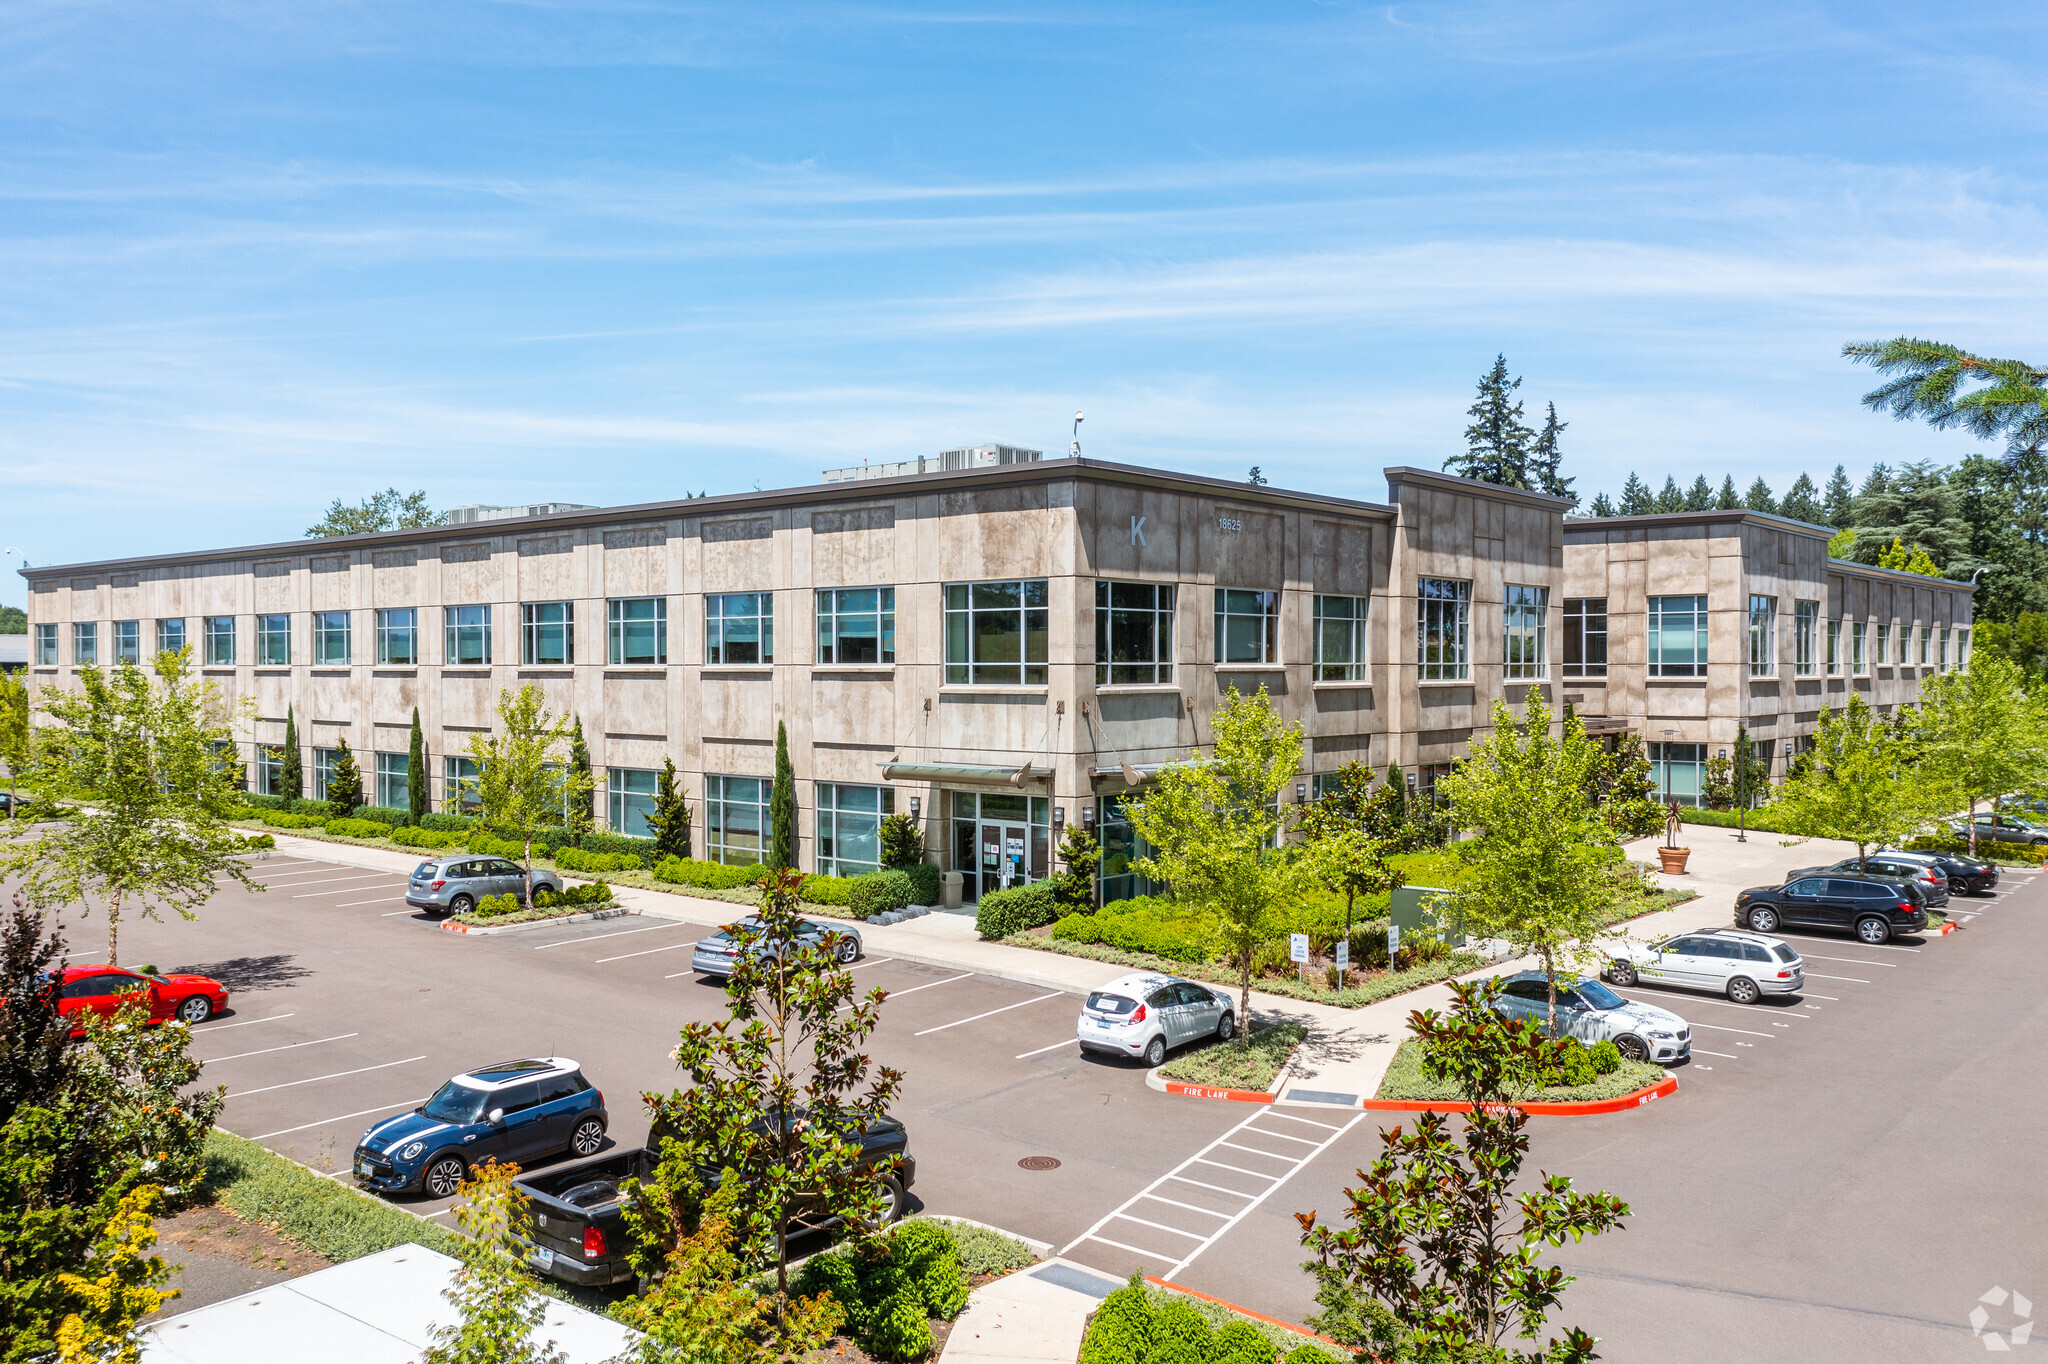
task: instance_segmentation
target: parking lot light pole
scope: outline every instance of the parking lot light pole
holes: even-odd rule
[[[1738,842],[1746,842],[1746,767],[1739,749],[1735,767],[1735,777],[1737,788],[1738,818]],[[1728,755],[1728,749],[1722,748],[1718,754],[1724,761]]]

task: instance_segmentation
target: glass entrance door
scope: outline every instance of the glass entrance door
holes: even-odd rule
[[[978,842],[982,892],[1006,888],[1026,883],[1029,879],[1027,855],[1029,829],[1024,825],[989,822],[983,822],[980,826]]]

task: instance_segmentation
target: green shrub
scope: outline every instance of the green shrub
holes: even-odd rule
[[[475,820],[469,816],[452,813],[425,813],[418,826],[426,829],[444,832],[459,832],[468,830],[475,824]]]
[[[442,832],[416,827],[393,828],[368,821],[349,821],[358,824],[370,824],[401,846],[438,850],[462,845],[463,837],[460,833]]]
[[[908,1279],[918,1293],[930,1317],[947,1320],[953,1319],[965,1305],[969,1291],[967,1277],[961,1266],[958,1249],[946,1230],[932,1221],[903,1223],[887,1239],[888,1254],[900,1262]]]
[[[1110,903],[1094,914],[1071,914],[1056,922],[1052,936],[1061,940],[1099,943],[1132,951],[1150,952],[1175,961],[1191,963],[1210,961],[1214,947],[1206,923],[1176,902],[1158,897],[1139,897]]]
[[[641,858],[631,854],[595,853],[582,851],[572,846],[565,846],[556,849],[551,858],[557,867],[566,870],[598,873],[637,870],[641,869]]]
[[[733,889],[756,883],[766,873],[759,865],[737,866],[671,856],[662,859],[653,872],[654,878],[665,883],[688,885],[711,889]]]
[[[520,898],[512,893],[492,896],[485,896],[476,904],[473,914],[480,918],[488,918],[517,913],[523,908]]]
[[[859,1283],[852,1264],[846,1255],[835,1251],[813,1255],[800,1269],[792,1285],[793,1291],[800,1296],[813,1296],[829,1292],[846,1312],[848,1333],[856,1337],[865,1334],[869,1314],[862,1302]]]
[[[240,797],[248,808],[262,810],[285,810],[289,807],[287,798],[254,792],[243,792]]]
[[[609,904],[614,901],[614,894],[609,884],[600,880],[585,885],[565,887],[560,893],[544,889],[536,891],[535,902],[537,908],[575,906],[595,906]]]
[[[472,854],[487,856],[498,856],[516,860],[523,860],[527,851],[524,843],[501,838],[489,832],[477,830],[471,832],[465,837],[461,835],[435,835],[435,837],[452,839]],[[536,846],[535,855],[541,855],[541,849]]]
[[[1140,1274],[1134,1272],[1125,1286],[1109,1294],[1098,1308],[1084,1337],[1079,1364],[1141,1364],[1150,1351],[1153,1337],[1153,1310]]]
[[[659,857],[654,839],[596,831],[582,833],[576,841],[583,851],[619,855],[628,855],[643,859],[641,865],[652,865]],[[557,841],[568,841],[565,837]]]
[[[982,940],[998,941],[1015,933],[1055,922],[1059,917],[1052,883],[1041,881],[1027,886],[984,893],[979,900],[976,919],[977,932]]]
[[[849,904],[854,879],[819,873],[806,875],[802,883],[800,894],[801,900],[815,904],[842,907]]]
[[[1611,1041],[1603,1041],[1588,1049],[1587,1053],[1596,1073],[1600,1075],[1612,1074],[1620,1068],[1622,1058],[1616,1044]]]
[[[260,811],[260,817],[265,824],[275,828],[290,829],[302,829],[323,827],[326,821],[323,816],[294,814],[275,810]]]
[[[855,917],[864,918],[905,908],[909,905],[915,888],[911,878],[901,871],[881,871],[854,877],[848,904]]]
[[[951,1219],[927,1219],[919,1217],[902,1224],[906,1227],[928,1220],[943,1228],[955,1246],[963,1271],[970,1276],[997,1275],[1028,1267],[1036,1262],[1036,1256],[1025,1243],[987,1227]]]
[[[1248,1321],[1238,1317],[1225,1324],[1216,1334],[1211,1356],[1219,1364],[1223,1361],[1246,1357],[1256,1359],[1259,1364],[1272,1364],[1277,1352],[1269,1339]]]
[[[329,835],[356,838],[386,838],[393,832],[389,827],[372,821],[364,821],[351,818],[327,819],[322,830]]]
[[[1153,1319],[1154,1346],[1146,1364],[1175,1364],[1167,1356],[1167,1347],[1171,1344],[1179,1347],[1178,1353],[1190,1364],[1206,1364],[1214,1350],[1214,1334],[1200,1313],[1187,1300],[1175,1299],[1156,1310]]]
[[[873,1313],[866,1333],[861,1340],[862,1347],[875,1358],[901,1364],[921,1359],[932,1350],[934,1338],[922,1299],[914,1290],[904,1289],[888,1297]]]
[[[290,813],[302,815],[317,815],[324,821],[332,815],[327,801],[322,800],[292,799],[287,806]]]
[[[245,835],[241,840],[240,846],[249,850],[270,850],[275,848],[275,837],[269,834]]]
[[[879,843],[884,866],[891,869],[902,868],[921,862],[924,854],[924,835],[916,819],[907,814],[891,814],[882,820],[879,829]]]
[[[942,892],[942,871],[937,865],[921,862],[891,868],[909,877],[912,884],[910,904],[925,906],[933,906],[939,903]]]
[[[1549,1078],[1552,1085],[1575,1087],[1593,1084],[1600,1074],[1586,1048],[1573,1038],[1564,1038],[1562,1051],[1557,1066]]]
[[[396,827],[407,825],[411,822],[410,810],[368,805],[358,805],[352,813],[354,818],[372,820]]]
[[[1284,1364],[1338,1364],[1336,1358],[1328,1352],[1312,1344],[1304,1343],[1297,1346],[1284,1356]]]

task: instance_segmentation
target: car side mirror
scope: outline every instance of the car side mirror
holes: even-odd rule
[[[497,1125],[502,1123],[504,1116],[504,1110],[501,1108],[497,1108],[490,1111],[487,1117],[488,1122],[493,1125]]]

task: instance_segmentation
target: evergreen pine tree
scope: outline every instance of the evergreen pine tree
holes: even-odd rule
[[[1606,493],[1602,492],[1596,496],[1591,506],[1590,514],[1596,517],[1611,517],[1618,514],[1616,506]]]
[[[1887,464],[1880,462],[1873,466],[1858,495],[1858,499],[1884,495],[1889,489],[1890,470]]]
[[[1838,529],[1852,525],[1851,505],[1853,500],[1853,491],[1843,465],[1838,463],[1829,481],[1823,503],[1827,524]]]
[[[288,710],[280,784],[280,793],[287,801],[302,799],[304,795],[303,769],[294,709],[288,705]]]
[[[1780,515],[1796,520],[1817,525],[1826,524],[1826,512],[1814,483],[1808,475],[1801,473],[1779,504],[1778,511]]]
[[[763,860],[772,870],[781,870],[792,866],[796,835],[796,778],[789,755],[785,723],[778,722],[775,755],[775,776],[770,806],[771,846]]]
[[[1475,420],[1466,429],[1467,451],[1446,460],[1444,467],[1459,476],[1516,488],[1529,489],[1528,462],[1532,432],[1522,423],[1523,405],[1510,399],[1522,380],[1508,377],[1503,354],[1478,383],[1478,393],[1467,414]]]
[[[1675,477],[1668,475],[1665,484],[1655,498],[1654,511],[1661,513],[1679,512],[1685,510],[1685,495],[1675,482]]]
[[[570,767],[579,777],[587,779],[591,772],[590,756],[578,716],[574,720],[570,749]],[[569,831],[579,835],[592,831],[594,822],[592,808],[590,802],[584,802],[579,809],[573,802],[568,815]],[[579,789],[592,790],[594,800],[594,787],[590,781],[583,780]]]
[[[1775,515],[1779,506],[1766,481],[1760,475],[1752,483],[1742,502],[1744,508],[1751,511]]]
[[[1699,474],[1686,493],[1684,509],[1690,511],[1702,511],[1711,509],[1714,503],[1714,491],[1703,474]]]
[[[1255,465],[1250,468],[1247,482],[1252,486],[1265,486],[1270,482],[1263,474],[1261,467]]]
[[[1655,510],[1654,499],[1648,487],[1635,472],[1631,472],[1626,479],[1620,498],[1619,510],[1621,515],[1629,516],[1646,514]]]
[[[1727,475],[1716,498],[1715,507],[1719,510],[1732,510],[1740,508],[1742,504],[1731,475]]]
[[[657,777],[657,790],[653,799],[653,812],[646,821],[655,840],[656,859],[671,856],[687,859],[691,856],[691,835],[692,815],[687,799],[678,788],[676,769],[671,758],[664,756],[664,766]]]
[[[419,827],[430,808],[424,743],[418,707],[413,707],[407,764],[409,820],[414,827]],[[452,808],[459,808],[461,798],[459,792],[451,791],[446,793]]]
[[[1569,424],[1558,421],[1553,401],[1547,404],[1546,424],[1536,436],[1529,453],[1528,472],[1536,491],[1549,495],[1579,501],[1571,486],[1574,481],[1560,477],[1561,456],[1558,437]]]
[[[328,801],[331,815],[336,818],[352,817],[356,808],[364,804],[361,777],[347,739],[338,739],[333,765],[328,782]]]

